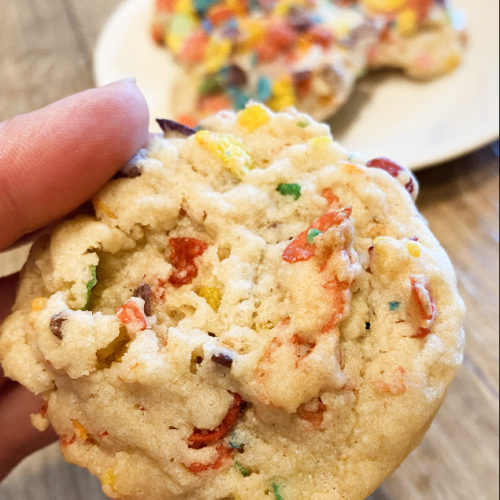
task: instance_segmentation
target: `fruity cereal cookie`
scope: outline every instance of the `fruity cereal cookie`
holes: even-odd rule
[[[61,223],[49,238],[37,243],[24,270],[15,307],[0,331],[0,359],[6,373],[46,399],[46,404],[32,420],[39,429],[51,423],[60,437],[60,447],[67,460],[85,467],[100,478],[105,494],[119,499],[274,500],[362,500],[416,447],[440,405],[463,355],[462,306],[450,261],[413,204],[419,186],[409,171],[382,157],[366,162],[334,143],[328,127],[292,110],[278,115],[253,102],[238,114],[224,110],[204,121],[202,129],[197,131],[168,120],[160,121],[167,138],[155,138],[93,198],[94,213]]]
[[[464,23],[460,15],[443,0],[163,0],[156,0],[152,30],[153,39],[168,49],[182,69],[175,83],[170,102],[173,115],[186,124],[194,125],[201,118],[222,109],[242,109],[250,99],[259,100],[277,112],[293,105],[319,120],[332,115],[349,97],[357,80],[367,71],[383,67],[399,68],[414,79],[430,79],[450,71],[459,64],[463,47]]]

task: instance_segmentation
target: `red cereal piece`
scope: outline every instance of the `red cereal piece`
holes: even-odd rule
[[[412,296],[416,302],[423,320],[433,322],[437,316],[437,309],[434,301],[424,277],[419,275],[410,275],[409,279],[411,284]]]
[[[318,25],[313,25],[307,32],[308,39],[314,44],[321,45],[325,49],[329,47],[332,43],[334,39],[333,34],[330,30]]]
[[[193,128],[197,125],[197,121],[192,115],[186,114],[181,114],[176,117],[176,121],[180,123],[189,127]]]
[[[285,23],[277,22],[268,27],[268,31],[266,37],[267,43],[272,45],[277,51],[287,51],[292,48],[295,44],[297,40],[297,32],[290,26]]]
[[[76,436],[74,433],[72,436],[68,438],[66,435],[62,435],[60,438],[60,444],[63,446],[67,446],[74,443],[76,440]]]
[[[378,379],[373,382],[373,384],[378,391],[382,393],[390,393],[394,395],[405,393],[408,387],[406,372],[402,366],[398,366],[394,373],[389,375],[386,379]]]
[[[384,170],[394,177],[398,177],[399,173],[405,170],[404,168],[395,162],[387,158],[383,157],[379,157],[371,160],[366,165],[371,168],[378,168]],[[410,194],[413,193],[415,187],[412,179],[411,178],[405,186],[406,189]]]
[[[164,43],[164,31],[162,26],[158,24],[152,24],[151,29],[151,36],[154,42],[159,45],[163,45]]]
[[[290,339],[291,344],[292,344],[296,347],[296,351],[297,359],[295,364],[297,368],[300,362],[300,361],[307,357],[312,351],[316,344],[308,342],[307,340],[295,333]]]
[[[346,293],[349,288],[349,283],[334,280],[326,282],[323,286],[331,296],[331,308],[332,314],[330,318],[323,326],[320,333],[326,333],[337,326],[343,316],[346,304]]]
[[[327,408],[322,402],[320,398],[314,398],[314,399],[306,403],[300,405],[297,409],[297,414],[299,418],[308,422],[315,428],[319,428],[323,420],[323,414]]]
[[[208,247],[208,243],[195,238],[180,237],[180,238],[169,238],[170,250],[170,260],[174,270],[169,278],[169,282],[174,285],[179,286],[191,283],[193,279],[197,276],[198,270],[194,259],[204,253]]]
[[[155,11],[158,12],[173,12],[175,8],[176,0],[156,0],[155,3]]]
[[[267,41],[264,41],[256,45],[255,49],[255,53],[257,54],[258,61],[261,63],[269,62],[273,60],[277,55],[277,51],[273,45],[267,43]]]
[[[180,60],[187,62],[201,62],[205,59],[206,46],[207,48],[209,37],[203,29],[198,29],[191,34],[185,41],[181,50],[178,56]]]
[[[308,260],[315,255],[315,244],[309,244],[307,240],[307,234],[309,229],[317,229],[323,232],[334,226],[338,226],[348,218],[352,212],[352,208],[348,207],[341,210],[329,212],[315,220],[308,229],[299,234],[285,249],[282,255],[283,260],[292,263]]]
[[[146,319],[143,312],[139,308],[137,304],[133,300],[129,300],[122,306],[116,310],[116,315],[120,322],[124,324],[129,324],[133,323],[137,324],[140,330],[144,330],[147,328],[147,324]]]
[[[321,195],[330,205],[338,206],[339,204],[339,198],[328,188],[326,188],[322,190]]]
[[[216,448],[217,455],[214,461],[208,464],[204,464],[197,462],[195,462],[187,466],[190,471],[197,474],[198,473],[211,469],[215,470],[220,468],[231,456],[233,450],[222,445],[218,445]]]
[[[232,17],[234,17],[235,13],[234,9],[229,7],[226,5],[218,3],[209,8],[207,15],[208,19],[213,25],[217,25],[223,22],[228,20]]]
[[[413,338],[424,338],[431,333],[431,326],[437,317],[437,308],[424,276],[418,275],[410,275],[411,291],[412,297],[416,303],[418,309],[420,313],[422,324],[414,335],[410,336]]]
[[[420,22],[424,21],[428,16],[430,10],[435,0],[408,0],[407,7],[416,11]]]
[[[190,444],[208,444],[216,441],[222,438],[227,434],[234,424],[240,412],[241,408],[242,399],[240,395],[236,393],[231,393],[234,399],[232,404],[221,423],[214,430],[200,429],[196,429],[187,439]]]
[[[232,100],[228,95],[224,94],[215,94],[211,95],[204,96],[199,99],[199,107],[203,115],[212,114],[224,109],[232,109]]]

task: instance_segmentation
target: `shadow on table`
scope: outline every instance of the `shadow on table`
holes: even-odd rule
[[[416,176],[420,185],[420,192],[417,202],[419,209],[423,210],[428,206],[440,201],[463,197],[464,190],[474,190],[493,177],[498,176],[498,141],[495,142],[463,157],[432,167],[417,171]]]

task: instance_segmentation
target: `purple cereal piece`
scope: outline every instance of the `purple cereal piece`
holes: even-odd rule
[[[149,317],[152,313],[151,298],[152,292],[149,284],[142,284],[134,290],[133,295],[134,297],[138,297],[144,299],[144,311],[145,315]]]
[[[177,135],[185,136],[189,136],[195,134],[196,130],[173,120],[156,118],[156,120],[166,136],[170,133]]]

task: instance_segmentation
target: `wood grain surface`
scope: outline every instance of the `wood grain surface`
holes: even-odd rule
[[[418,205],[428,220],[431,228],[448,252],[456,268],[460,291],[468,307],[465,323],[467,342],[464,362],[437,417],[420,445],[394,474],[371,496],[370,500],[495,500],[499,497],[498,476],[498,346],[498,299],[499,295],[498,276],[498,142],[452,162],[418,172],[421,189]],[[0,0],[0,121],[40,107],[54,100],[92,86],[92,51],[101,26],[120,0]],[[97,480],[85,471],[64,462],[54,445],[26,459],[0,486],[0,500],[89,500],[104,499]]]

